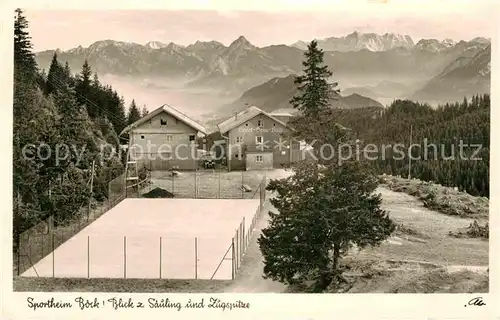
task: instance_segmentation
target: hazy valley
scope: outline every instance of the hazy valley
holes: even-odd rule
[[[302,69],[301,63],[307,43],[301,40],[292,45],[280,44],[259,48],[241,36],[228,46],[216,41],[198,41],[188,46],[152,41],[144,45],[110,40],[98,41],[86,48],[78,47],[66,51],[50,50],[37,53],[37,61],[41,68],[47,69],[54,53],[58,54],[59,61],[67,62],[74,73],[78,72],[85,59],[104,82],[110,84],[123,94],[127,104],[134,98],[139,106],[145,105],[150,111],[165,103],[174,106],[200,120],[210,122],[243,108],[248,104],[255,104],[269,111],[290,108],[288,101],[296,90],[291,75],[300,73]],[[344,37],[333,37],[319,40],[319,45],[325,50],[324,61],[333,72],[333,81],[338,82],[342,101],[331,102],[334,107],[345,108],[356,108],[365,102],[370,106],[379,105],[384,106],[397,98],[409,98],[430,103],[430,105],[463,99],[464,96],[489,92],[491,49],[490,40],[478,37],[468,41],[425,39],[415,42],[409,35],[361,33],[354,32]],[[351,105],[344,99],[353,94],[348,100],[359,100]]]

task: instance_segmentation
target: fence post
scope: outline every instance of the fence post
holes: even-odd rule
[[[195,167],[194,176],[194,197],[196,200],[197,196],[197,171]]]
[[[160,237],[159,250],[160,248],[159,255],[159,277],[161,280],[162,276],[162,237]]]
[[[124,236],[124,278],[126,278],[126,236]]]
[[[234,280],[235,276],[235,243],[235,239],[233,236],[232,241],[232,245],[231,243],[232,249],[232,280]]]
[[[236,270],[240,269],[239,268],[239,264],[240,250],[240,240],[239,227],[236,232],[236,265]]]
[[[55,234],[52,234],[52,276],[54,279],[55,275],[55,245],[54,246],[55,238]]]
[[[243,220],[240,224],[240,263],[242,258],[244,248],[243,237],[244,237],[243,228]]]
[[[20,276],[20,259],[21,253],[20,255],[21,249],[21,239],[20,234],[18,234],[18,238],[17,253],[17,275]]]
[[[241,174],[242,172],[241,177],[241,197],[243,200],[244,196],[244,187],[243,189],[244,181],[243,171],[244,172],[242,169]]]
[[[243,217],[242,226],[243,242],[243,252],[245,252],[246,248],[246,242],[245,225],[245,217]]]
[[[30,259],[31,259],[32,251],[30,240],[30,236],[28,232],[28,254]]]
[[[197,262],[198,262],[197,243],[197,237],[194,238],[194,243],[195,259],[195,279],[197,279],[198,266]]]
[[[42,246],[41,253],[41,258],[45,257],[44,256],[44,248],[45,240],[44,242],[45,234],[42,234],[41,237],[41,248]]]
[[[87,239],[87,277],[90,278],[90,236],[88,236]]]

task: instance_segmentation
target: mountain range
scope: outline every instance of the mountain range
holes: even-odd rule
[[[440,41],[436,39],[422,39],[415,43],[411,36],[394,33],[387,33],[380,35],[373,33],[360,33],[356,31],[342,37],[331,37],[317,40],[318,46],[325,51],[331,51],[348,52],[364,50],[375,51],[385,51],[397,48],[402,48],[423,50],[436,52],[440,52],[454,47],[458,42],[452,39],[445,39]],[[309,43],[301,40],[291,45],[302,50],[306,50]],[[477,37],[469,41],[473,43],[481,43],[486,44],[490,43],[490,39],[482,37]]]
[[[144,45],[134,43],[106,40],[98,41],[86,48],[80,46],[67,51],[49,50],[37,53],[36,60],[41,67],[47,69],[54,53],[58,54],[59,61],[68,62],[72,70],[80,70],[85,58],[98,74],[109,74],[131,77],[156,77],[183,81],[186,87],[215,89],[238,94],[276,77],[283,77],[302,72],[304,55],[305,42],[298,42],[291,46],[281,44],[262,47],[255,46],[244,37],[240,36],[228,46],[216,41],[198,41],[188,46],[152,41]],[[382,35],[354,32],[344,37],[335,37],[319,40],[320,45],[325,49],[324,61],[333,72],[337,81],[346,89],[358,87],[367,89],[378,82],[389,81],[397,86],[407,86],[407,97],[417,90],[424,92],[417,95],[432,100],[441,100],[449,97],[448,92],[441,97],[441,93],[426,86],[425,81],[435,82],[444,77],[448,84],[443,88],[447,90],[456,81],[456,92],[463,94],[472,94],[484,92],[490,88],[482,81],[490,76],[487,72],[484,78],[478,77],[472,87],[468,88],[469,80],[464,78],[480,72],[484,72],[484,66],[474,60],[477,54],[491,51],[489,39],[477,37],[469,41],[422,39],[415,44],[408,35],[388,34]],[[468,71],[460,72],[460,68],[467,68]],[[451,75],[447,75],[451,69],[455,70]],[[352,89],[350,93],[359,93]],[[474,71],[475,67],[483,69]],[[485,53],[484,60],[489,56]]]

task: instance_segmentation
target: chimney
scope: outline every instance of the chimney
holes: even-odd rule
[[[235,120],[239,119],[238,118],[238,112],[235,112]]]

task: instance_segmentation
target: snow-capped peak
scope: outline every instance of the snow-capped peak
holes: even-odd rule
[[[408,48],[413,48],[414,43],[410,36],[393,33],[386,33],[382,35],[379,35],[375,33],[364,33],[357,31],[355,31],[343,37],[334,37],[326,38],[322,40],[318,40],[318,43],[321,48],[326,51],[358,51],[363,49],[373,51],[383,51],[401,47]],[[303,50],[307,47],[307,43],[300,41],[292,45]]]
[[[159,49],[164,48],[168,45],[159,41],[151,41],[147,43],[146,44],[145,46],[151,49]]]
[[[441,40],[441,44],[442,44],[447,47],[452,47],[456,45],[456,42],[452,39],[447,38],[442,41]]]

